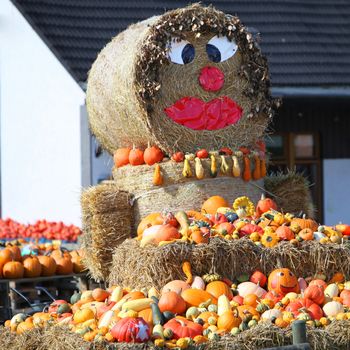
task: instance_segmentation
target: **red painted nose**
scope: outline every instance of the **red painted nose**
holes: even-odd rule
[[[207,91],[217,91],[221,89],[224,83],[224,74],[219,68],[210,66],[209,66],[202,68],[202,69],[199,76],[199,82],[203,89]]]

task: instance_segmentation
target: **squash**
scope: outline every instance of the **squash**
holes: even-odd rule
[[[264,233],[261,237],[261,244],[265,247],[271,248],[277,245],[279,241],[279,239],[276,233],[272,232],[270,233]]]
[[[156,236],[159,230],[162,226],[163,225],[154,225],[148,228],[143,231],[142,236],[140,243],[140,247],[143,247],[149,244],[151,244],[155,242]]]
[[[184,299],[179,295],[175,292],[172,291],[163,293],[158,303],[159,310],[162,312],[167,311],[169,311],[175,314],[183,314],[186,310],[186,303]]]
[[[122,299],[123,295],[123,291],[122,287],[118,286],[116,286],[113,290],[110,297],[110,301],[113,302],[118,302]]]
[[[331,299],[339,295],[339,289],[336,283],[331,283],[325,288],[324,293],[325,297]]]
[[[223,330],[226,332],[231,331],[232,328],[237,327],[241,324],[242,320],[239,316],[237,310],[233,311],[229,310],[220,315],[217,321],[217,326],[219,330]]]
[[[190,288],[190,285],[184,281],[180,280],[175,280],[168,282],[162,289],[162,294],[169,291],[173,291],[180,295],[185,290]]]
[[[111,294],[107,291],[103,289],[99,288],[95,288],[92,292],[92,296],[94,299],[95,300],[101,302],[105,301],[110,295]]]
[[[277,205],[272,199],[268,198],[263,194],[262,193],[261,197],[256,206],[256,214],[259,216],[263,215],[262,214],[267,212],[271,210],[271,209],[276,210],[277,210]]]
[[[323,288],[316,285],[309,285],[304,291],[304,297],[307,298],[320,305],[324,303],[325,297]]]
[[[185,282],[189,284],[191,284],[193,280],[193,277],[191,269],[191,264],[187,261],[185,261],[182,265],[182,269],[186,277],[187,278]]]
[[[244,163],[243,178],[243,180],[247,182],[251,180],[251,173],[250,160],[248,155],[245,155],[243,159]]]
[[[233,295],[231,290],[227,284],[221,281],[215,281],[208,283],[206,287],[206,291],[215,297],[218,298],[222,295],[225,295],[230,301],[233,297]]]
[[[299,293],[300,289],[297,277],[289,269],[285,268],[276,269],[271,272],[268,278],[268,291],[275,291],[276,293],[284,295],[291,292]]]
[[[177,152],[173,154],[171,158],[171,159],[177,163],[179,163],[183,161],[184,161],[185,157],[184,153],[182,152]]]
[[[278,236],[280,240],[285,240],[289,241],[295,238],[295,236],[291,229],[287,226],[284,223],[282,226],[278,227],[276,231],[275,232],[277,236]]]
[[[224,314],[226,312],[231,310],[231,307],[230,302],[227,296],[225,295],[220,295],[218,298],[218,304],[217,309],[218,307],[217,314],[220,316]],[[213,281],[212,283],[214,283]]]
[[[165,225],[161,225],[157,231],[154,240],[155,243],[159,243],[162,241],[172,241],[172,240],[181,238],[181,236],[178,230],[173,226],[169,224],[163,224]]]
[[[221,160],[221,164],[220,169],[221,173],[225,175],[228,174],[229,170],[229,165],[227,163],[226,159],[224,155],[222,155],[220,156]]]
[[[192,177],[192,172],[189,161],[187,158],[185,158],[184,163],[184,169],[183,167],[182,175],[187,178]]]
[[[323,306],[323,311],[326,316],[331,317],[335,317],[337,314],[342,313],[344,312],[344,308],[342,304],[340,302],[334,301],[330,301]]]
[[[153,327],[152,332],[152,339],[164,339],[163,328],[164,327],[160,324],[157,324]]]
[[[265,157],[263,157],[260,162],[260,172],[261,178],[262,178],[266,177],[267,173],[266,165],[266,161]]]
[[[151,213],[141,220],[141,221],[138,226],[137,230],[137,234],[139,237],[143,235],[144,230],[152,226],[156,225],[160,225],[164,223],[164,219],[160,213]]]
[[[156,325],[158,324],[163,325],[166,321],[166,320],[159,308],[158,304],[154,303],[152,303],[151,306],[152,314],[153,324]]]
[[[261,177],[260,159],[258,153],[256,152],[255,151],[254,156],[255,166],[253,171],[252,178],[255,180],[259,180]]]
[[[187,234],[188,230],[189,230],[190,222],[187,214],[183,211],[178,211],[175,215],[176,220],[177,220],[180,225],[180,227],[179,232],[183,235]]]
[[[15,261],[11,261],[6,263],[5,264],[3,267],[3,274],[4,278],[11,279],[13,279],[22,278],[24,274],[24,268],[22,264],[22,263]]]
[[[217,299],[206,291],[198,289],[186,289],[181,293],[181,297],[185,300],[188,306],[194,306],[198,307],[201,304],[211,299],[211,303],[216,304],[217,304]]]
[[[302,218],[293,218],[291,222],[291,225],[298,225],[303,229],[307,228],[312,230],[312,232],[313,232],[317,231],[318,227],[318,226],[317,222],[311,219],[307,219],[305,213]]]
[[[151,298],[140,298],[142,299],[137,299],[128,301],[123,304],[122,307],[122,311],[132,310],[138,312],[150,307],[153,302],[153,299]]]
[[[159,164],[157,163],[155,166],[153,178],[153,184],[156,186],[161,186],[163,183],[163,177],[161,173],[161,168]]]
[[[29,256],[23,260],[22,265],[23,263],[24,273],[24,277],[32,278],[37,277],[39,277],[41,274],[42,267],[37,257],[35,256]]]
[[[197,179],[203,179],[205,175],[204,174],[204,168],[201,162],[200,158],[196,157],[195,160],[195,174]]]
[[[217,163],[216,158],[214,154],[211,154],[210,157],[211,161],[210,168],[210,176],[214,178],[217,176]]]
[[[193,281],[191,285],[191,288],[194,289],[199,289],[204,290],[205,288],[205,282],[203,280],[200,276],[195,276],[193,279]]]
[[[241,175],[241,171],[239,163],[237,156],[233,156],[232,159],[233,162],[232,173],[234,177],[240,177]]]

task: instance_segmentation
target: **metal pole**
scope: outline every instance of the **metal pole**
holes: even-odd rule
[[[293,341],[293,345],[307,343],[306,325],[305,321],[299,320],[292,322],[292,329]]]

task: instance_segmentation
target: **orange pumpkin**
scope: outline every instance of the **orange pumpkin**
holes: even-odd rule
[[[267,212],[272,209],[277,210],[277,205],[272,199],[268,198],[267,199],[263,193],[261,197],[261,198],[258,202],[256,208],[256,215],[260,217],[263,213]]]
[[[164,224],[166,225],[161,225],[158,230],[156,236],[154,240],[155,243],[158,243],[162,241],[170,241],[174,239],[178,239],[182,237],[181,236],[177,228],[169,224]]]
[[[24,277],[33,278],[35,277],[39,277],[41,274],[41,265],[37,257],[33,256],[28,256],[27,258],[23,260],[24,273]]]
[[[158,306],[161,312],[168,311],[169,311],[175,314],[183,314],[186,310],[186,303],[184,299],[179,295],[175,292],[171,291],[170,292],[166,292],[162,294],[161,298],[159,299]]]
[[[196,317],[199,318],[203,320],[205,322],[203,323],[208,323],[209,318],[212,317],[217,318],[217,313],[213,312],[205,311],[198,315],[200,316]]]
[[[105,301],[110,295],[111,294],[107,291],[101,288],[95,288],[92,292],[92,296],[96,301],[101,302]]]
[[[224,295],[226,295],[229,299],[230,301],[233,297],[233,295],[231,290],[227,284],[221,281],[213,281],[215,282],[210,282],[206,287],[206,291],[212,295],[216,298],[219,298],[219,296]]]
[[[22,278],[24,274],[24,268],[22,263],[15,261],[10,261],[5,264],[3,268],[3,274],[4,278],[11,279],[13,279]]]
[[[44,276],[50,276],[54,275],[56,271],[57,265],[55,261],[52,257],[43,255],[40,255],[37,257],[39,262],[41,265],[41,275]]]
[[[223,207],[229,207],[229,203],[222,197],[220,196],[212,196],[204,202],[202,206],[201,211],[204,214],[208,214],[215,215],[218,208]]]
[[[313,240],[314,238],[314,234],[312,229],[308,228],[304,228],[300,231],[299,231],[298,235],[304,240]]]
[[[139,299],[145,298],[145,294],[139,291],[135,291],[125,294],[121,300],[125,301],[125,302],[134,300]]]
[[[278,227],[276,231],[274,232],[276,233],[280,240],[287,240],[289,241],[295,238],[295,236],[291,229],[287,226],[283,225],[279,227]]]
[[[217,326],[219,330],[223,330],[227,332],[232,330],[232,328],[237,327],[241,324],[242,320],[240,316],[239,315],[237,310],[233,311],[228,310],[221,315],[219,317],[217,321]]]
[[[203,233],[200,229],[193,231],[191,234],[191,239],[197,244],[202,244],[200,243],[207,244],[209,241],[209,236],[211,235]]]
[[[345,277],[343,273],[339,272],[336,272],[329,281],[328,284],[337,283],[343,283],[345,281]]]
[[[70,258],[62,256],[62,257],[54,259],[57,265],[56,268],[56,274],[61,275],[65,275],[72,274],[73,272],[73,264]]]
[[[303,229],[307,228],[312,230],[312,232],[317,231],[318,227],[318,226],[317,222],[312,219],[307,219],[305,215],[304,214],[302,218],[293,218],[291,222],[291,225],[297,225],[302,229]]]
[[[114,154],[114,163],[116,167],[120,167],[129,164],[129,156],[131,149],[129,148],[119,148]]]
[[[13,254],[11,250],[7,248],[0,250],[0,264],[4,265],[8,262],[10,262],[14,260],[14,258]]]
[[[249,294],[245,296],[243,302],[244,305],[248,305],[254,307],[256,307],[260,299],[257,295],[253,294]]]
[[[130,151],[129,156],[129,163],[132,165],[137,166],[135,165],[140,165],[144,164],[144,153],[143,151],[139,149],[134,148]]]
[[[80,252],[79,254],[79,251],[73,251],[69,254],[71,254],[71,258],[73,265],[73,269],[74,273],[80,273],[85,270],[86,270],[86,268],[82,261],[82,257]]]
[[[151,308],[147,308],[143,310],[142,310],[138,313],[138,317],[140,317],[142,318],[148,323],[149,327],[153,327],[153,321],[152,310]]]
[[[137,230],[137,234],[138,236],[142,236],[143,231],[149,227],[157,225],[161,225],[164,223],[164,219],[160,213],[151,213],[141,220],[141,221],[138,226]]]
[[[285,268],[273,270],[270,274],[268,278],[268,291],[274,291],[283,295],[288,294],[286,293],[292,292],[299,293],[300,290],[297,278],[290,270]]]
[[[315,285],[309,285],[304,291],[304,297],[309,299],[316,303],[316,304],[320,305],[324,302],[325,298],[324,291],[322,287]]]
[[[255,316],[259,318],[260,318],[260,313],[253,307],[249,305],[242,305],[237,307],[237,310],[239,314],[239,316],[243,321],[245,317],[250,314],[250,315]]]
[[[17,334],[21,334],[34,328],[34,325],[29,323],[23,322],[22,322],[18,324],[16,332]]]
[[[212,295],[206,291],[198,289],[186,289],[181,293],[181,297],[185,300],[188,306],[194,306],[198,307],[201,303],[205,302],[210,299],[212,304],[217,304],[217,298]]]
[[[16,245],[8,245],[7,248],[8,249],[12,252],[13,256],[13,260],[17,261],[21,261],[22,260],[21,253],[21,249]]]
[[[309,284],[309,286],[314,286],[314,285],[319,287],[323,289],[323,291],[327,288],[327,284],[324,280],[318,279],[314,279],[316,280],[312,280]]]
[[[162,161],[164,157],[164,153],[156,146],[151,146],[153,147],[147,147],[145,151],[144,152],[144,160],[146,164],[151,165],[158,163]]]

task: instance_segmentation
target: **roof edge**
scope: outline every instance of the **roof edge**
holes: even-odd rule
[[[330,98],[334,97],[341,98],[350,97],[350,86],[344,86],[316,87],[312,86],[308,87],[307,86],[303,87],[272,87],[271,90],[273,97],[321,97]]]

